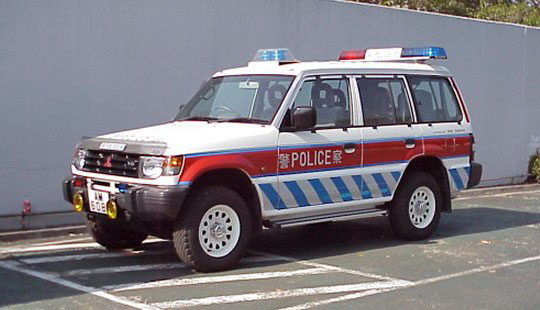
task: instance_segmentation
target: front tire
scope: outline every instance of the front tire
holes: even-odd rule
[[[390,221],[392,229],[398,237],[408,240],[419,240],[429,238],[437,228],[441,213],[442,197],[440,187],[434,177],[424,172],[414,172],[404,179],[393,200],[390,207]]]
[[[247,206],[243,199],[235,191],[223,186],[213,186],[197,191],[187,202],[173,232],[173,241],[179,258],[187,265],[192,267],[201,272],[212,272],[231,268],[240,260],[249,242],[251,231],[251,222]]]
[[[135,231],[124,226],[118,223],[96,220],[88,220],[87,228],[92,237],[95,241],[109,250],[115,250],[133,248],[137,247],[147,238],[147,234]]]

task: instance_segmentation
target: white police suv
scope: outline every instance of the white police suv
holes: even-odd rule
[[[251,237],[263,227],[274,228],[387,215],[397,236],[411,240],[428,238],[437,227],[441,212],[451,212],[451,199],[457,191],[477,185],[481,176],[481,165],[474,162],[474,142],[469,115],[456,84],[446,68],[428,63],[434,59],[447,59],[445,50],[438,47],[392,48],[343,51],[337,61],[298,62],[288,49],[259,50],[248,66],[218,72],[181,108],[173,120],[164,124],[104,135],[82,141],[77,147],[71,169],[72,175],[64,181],[64,196],[78,212],[86,211],[91,233],[97,242],[109,249],[137,247],[149,234],[173,240],[178,256],[184,263],[204,272],[230,268],[241,258]]]

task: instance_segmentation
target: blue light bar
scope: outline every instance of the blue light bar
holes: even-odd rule
[[[402,50],[401,57],[427,57],[437,59],[447,59],[447,55],[445,49],[440,47],[420,47],[416,48],[403,48]]]
[[[262,49],[258,50],[253,59],[253,61],[269,61],[290,62],[295,62],[297,61],[290,50],[285,48],[278,48],[276,49]]]

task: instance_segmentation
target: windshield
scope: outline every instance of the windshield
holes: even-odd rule
[[[272,120],[288,90],[294,78],[293,76],[263,75],[247,75],[245,76],[232,76],[212,78],[204,85],[201,88],[187,104],[182,107],[174,120],[178,121],[183,120],[196,120],[242,122],[248,122],[266,124]]]

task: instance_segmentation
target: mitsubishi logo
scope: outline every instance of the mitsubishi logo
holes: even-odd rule
[[[112,159],[112,155],[108,155],[110,156],[107,156],[103,164],[104,167],[107,168],[111,168],[112,166],[112,162],[111,164]]]

